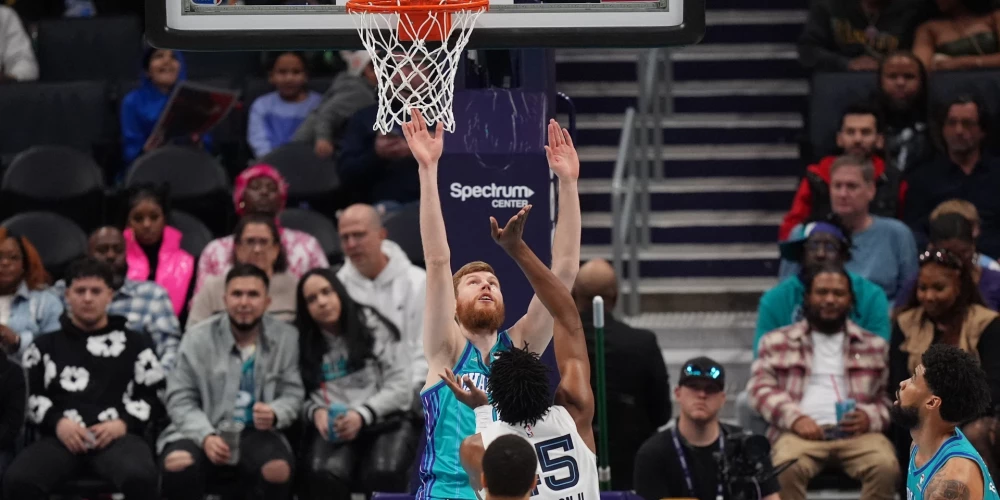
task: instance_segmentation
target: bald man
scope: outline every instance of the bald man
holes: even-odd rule
[[[581,268],[571,292],[580,312],[587,337],[591,366],[597,366],[594,359],[592,303],[595,296],[601,296],[605,303],[605,322],[607,405],[610,444],[609,455],[612,472],[612,490],[621,491],[633,489],[633,460],[643,442],[669,421],[671,414],[670,390],[667,370],[655,336],[652,332],[634,328],[616,319],[612,313],[618,297],[618,281],[612,266],[606,260],[597,259],[586,262]]]
[[[392,322],[400,330],[402,338],[409,346],[409,352],[413,354],[413,386],[416,391],[424,384],[427,373],[427,363],[424,357],[423,342],[423,319],[426,279],[425,271],[411,262],[399,245],[388,239],[378,211],[370,205],[356,204],[344,209],[338,221],[338,230],[346,261],[337,274],[354,300],[373,307]]]
[[[127,321],[126,328],[133,331],[145,332],[151,335],[157,347],[157,353],[165,370],[171,370],[180,340],[180,323],[176,316],[169,296],[163,287],[152,281],[135,281],[126,278],[128,268],[125,256],[125,240],[121,231],[111,225],[96,229],[90,236],[88,242],[88,255],[108,263],[114,271],[114,295],[108,310],[108,315],[125,317]],[[61,279],[49,289],[65,304],[65,282]]]

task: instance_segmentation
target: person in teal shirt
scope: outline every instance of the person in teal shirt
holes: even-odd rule
[[[809,223],[804,227],[802,238],[781,244],[782,258],[801,263],[801,269],[825,263],[843,264],[851,259],[851,237],[834,215],[821,220]],[[804,298],[805,286],[797,273],[785,279],[762,296],[759,304],[756,331],[753,344],[754,354],[756,358],[758,343],[764,335],[779,328],[790,325],[802,319],[802,305]],[[891,332],[890,306],[885,293],[879,285],[856,274],[848,272],[856,301],[849,315],[849,319],[864,329],[889,341]]]

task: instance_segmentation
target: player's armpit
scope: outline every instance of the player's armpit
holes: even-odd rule
[[[469,478],[470,484],[474,491],[478,491],[482,489],[481,479],[482,475],[482,459],[485,452],[482,439],[480,434],[475,434],[465,438],[460,447],[460,461]]]
[[[937,472],[924,490],[924,499],[929,500],[966,500],[983,498],[983,477],[977,463],[966,458],[956,457],[948,460],[946,464]]]

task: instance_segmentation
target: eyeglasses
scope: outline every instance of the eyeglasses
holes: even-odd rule
[[[946,250],[928,250],[919,255],[919,263],[921,266],[931,262],[948,267],[953,269],[960,270],[964,267],[962,260],[955,254]]]
[[[269,247],[275,243],[273,240],[260,238],[247,238],[239,241],[238,240],[238,244],[244,247],[251,249],[265,249]]]
[[[685,375],[695,377],[706,377],[715,380],[719,379],[722,375],[722,371],[719,367],[714,365],[706,367],[693,363],[689,363],[684,368]]]

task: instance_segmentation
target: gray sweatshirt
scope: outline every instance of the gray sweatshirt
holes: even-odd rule
[[[340,403],[358,412],[367,426],[394,412],[408,410],[412,404],[413,391],[410,383],[412,366],[412,359],[407,353],[408,346],[405,342],[397,341],[383,322],[366,308],[366,319],[375,336],[373,348],[374,359],[368,359],[363,369],[346,374],[348,353],[345,341],[339,336],[323,333],[330,347],[323,358],[323,373],[326,381],[316,390],[312,392],[303,406],[305,419],[311,423],[316,409],[328,407],[332,403]]]
[[[339,140],[348,120],[357,110],[367,107],[376,102],[375,88],[361,76],[352,75],[345,71],[335,78],[330,88],[324,93],[322,101],[319,107],[310,113],[294,134],[292,141],[313,143],[317,140],[322,139],[335,143]]]
[[[243,362],[238,352],[227,315],[222,314],[209,321],[203,321],[186,332],[182,339],[178,353],[176,366],[169,374],[167,380],[166,405],[171,422],[157,440],[158,453],[169,443],[183,438],[192,439],[199,447],[207,436],[216,432],[216,428],[222,421],[231,419],[239,388]],[[278,429],[289,427],[299,415],[305,393],[299,370],[298,333],[294,327],[266,314],[262,320],[262,329],[258,342],[254,374],[255,384],[255,400],[270,405],[276,414]]]

